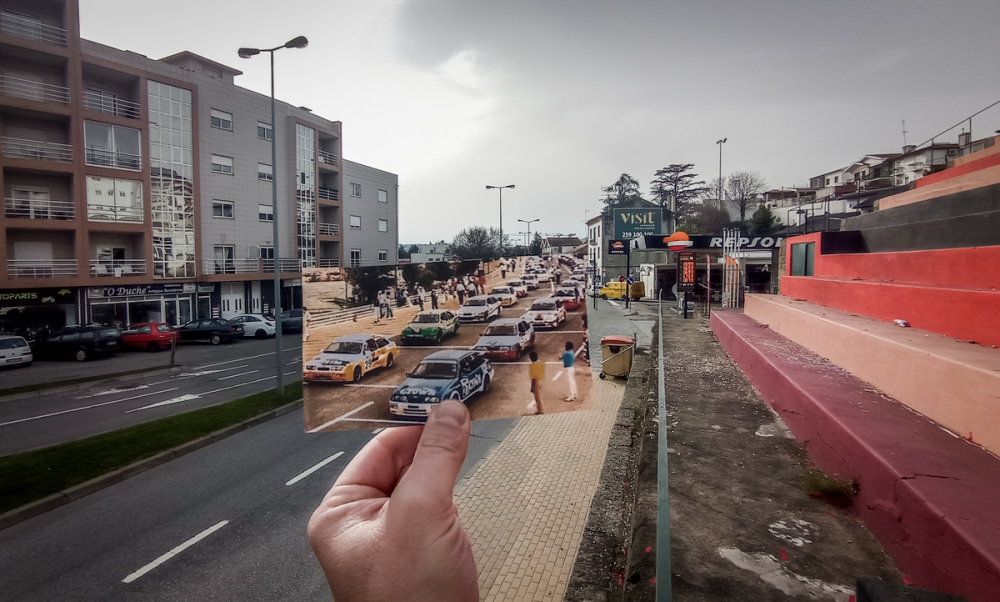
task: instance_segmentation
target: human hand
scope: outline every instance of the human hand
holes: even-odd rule
[[[380,602],[385,600],[478,602],[479,598],[477,573],[470,542],[460,523],[453,497],[454,484],[468,449],[470,430],[469,412],[461,402],[450,400],[442,401],[424,426],[393,428],[379,433],[348,465],[311,518],[308,530],[311,544],[337,602]]]

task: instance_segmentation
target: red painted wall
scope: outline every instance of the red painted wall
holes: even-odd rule
[[[928,175],[916,180],[915,185],[918,188],[936,183],[991,167],[1000,165],[1000,154],[994,154],[989,156],[947,169],[937,173]]]

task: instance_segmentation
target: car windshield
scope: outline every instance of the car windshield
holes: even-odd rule
[[[508,284],[511,286],[515,287],[523,285],[523,282],[519,280],[513,280],[515,281],[510,281]]]
[[[485,306],[486,304],[486,300],[484,299],[471,299],[467,301],[466,306]]]
[[[575,293],[573,291],[565,289],[560,289],[555,292],[554,296],[575,297]]]
[[[531,310],[535,311],[552,310],[556,310],[555,304],[550,302],[537,302],[532,304]]]
[[[13,339],[6,339],[0,340],[0,349],[9,349],[25,347],[27,346],[26,342],[22,339],[18,338],[17,339],[11,338]]]
[[[425,324],[430,323],[439,323],[440,319],[439,315],[429,314],[418,314],[413,321],[415,323]]]
[[[452,362],[421,362],[411,374],[412,377],[430,379],[451,379],[457,377],[457,364]]]
[[[485,336],[513,336],[517,334],[516,330],[516,326],[512,324],[506,325],[494,325],[489,327],[485,332]]]
[[[352,354],[361,354],[363,349],[363,343],[358,341],[335,341],[326,348],[324,352],[327,353]]]

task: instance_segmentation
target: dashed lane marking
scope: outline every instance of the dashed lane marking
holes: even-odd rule
[[[318,463],[290,480],[286,482],[286,486],[290,486],[302,480],[335,460],[344,454],[344,451],[340,451],[335,454]]]
[[[30,417],[2,423],[0,423],[0,427],[61,415],[84,410],[91,409],[103,406],[110,405],[163,393],[175,391],[179,388],[175,387],[170,389],[146,393],[141,395],[81,407]]]
[[[212,534],[228,524],[229,520],[224,520],[203,531],[194,537],[186,541],[150,563],[125,577],[122,581],[124,583],[131,583],[170,559]]]
[[[177,397],[131,410],[125,413],[129,413],[183,402],[198,399],[204,396],[264,381],[271,379],[275,377],[266,377],[263,378],[213,390],[194,394],[188,394]]]
[[[224,377],[219,378],[216,380],[221,381],[248,375],[259,372],[259,370],[254,370],[249,372],[236,374]]]

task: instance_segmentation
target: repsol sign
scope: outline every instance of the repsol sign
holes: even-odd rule
[[[738,241],[739,250],[745,251],[752,250],[769,250],[780,247],[784,237],[757,236],[755,237],[741,237]],[[724,240],[722,236],[706,235],[696,235],[689,237],[693,245],[686,250],[693,251],[700,251],[713,249],[724,250]],[[662,237],[648,235],[645,239],[645,248],[650,249],[666,249],[667,245]]]

